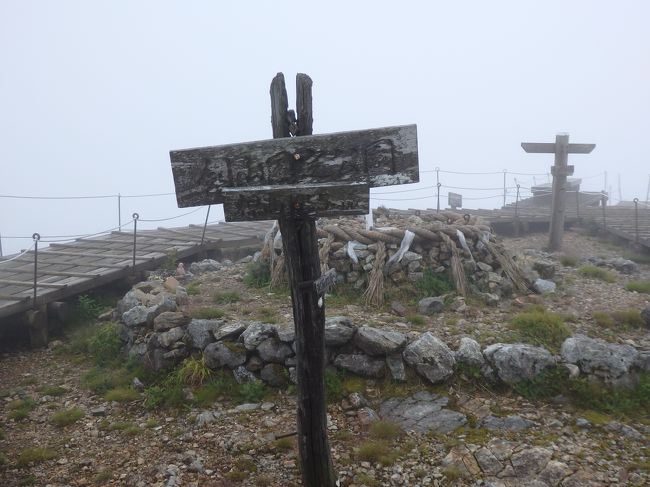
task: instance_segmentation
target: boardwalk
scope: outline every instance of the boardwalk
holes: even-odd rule
[[[154,269],[162,264],[172,251],[179,260],[212,250],[261,245],[264,235],[272,227],[272,222],[263,222],[221,223],[207,226],[203,243],[202,238],[203,226],[195,225],[179,228],[159,228],[155,230],[138,230],[137,235],[134,266],[133,232],[114,232],[100,237],[81,239],[73,242],[51,245],[47,248],[38,249],[36,306],[40,306],[70,297],[141,271]],[[34,308],[34,252],[31,251],[10,262],[11,256],[0,258],[0,318],[19,313]]]

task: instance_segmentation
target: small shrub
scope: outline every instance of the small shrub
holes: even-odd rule
[[[545,310],[542,308],[536,307],[520,313],[513,318],[511,323],[512,327],[522,341],[536,345],[545,347],[552,351],[558,351],[563,341],[571,335],[570,331],[564,322],[562,316]]]
[[[250,287],[260,288],[269,285],[271,276],[270,266],[268,262],[256,261],[258,262],[250,262],[247,267],[247,271],[244,277],[244,283]]]
[[[458,466],[454,464],[446,465],[442,470],[442,474],[451,482],[456,482],[463,477],[463,473]]]
[[[574,267],[577,265],[578,261],[578,257],[574,255],[561,255],[559,259],[561,264],[566,267]]]
[[[343,374],[339,372],[327,369],[324,376],[325,388],[325,394],[328,402],[331,403],[341,400],[344,396],[343,381]]]
[[[95,299],[87,295],[78,296],[76,305],[72,312],[72,314],[75,318],[86,321],[91,321],[97,318],[101,314],[104,309],[104,307],[97,303]]]
[[[638,328],[644,326],[644,320],[641,315],[640,311],[633,309],[627,309],[623,310],[616,310],[611,312],[612,317],[616,323],[623,327]]]
[[[379,463],[384,466],[388,466],[394,463],[397,459],[399,455],[398,452],[393,449],[388,442],[381,440],[372,440],[364,442],[360,445],[357,451],[357,455],[360,460],[375,463]]]
[[[159,422],[155,419],[151,418],[153,419],[148,419],[145,424],[145,427],[149,429],[156,428],[158,425],[159,427]]]
[[[30,397],[25,397],[25,398],[12,401],[8,403],[6,407],[9,411],[7,415],[8,419],[11,419],[17,421],[21,421],[29,417],[29,412],[36,407],[36,402]]]
[[[286,438],[281,438],[275,441],[274,440],[273,446],[275,450],[280,451],[287,451],[292,449],[294,444],[293,440],[288,437],[284,437]]]
[[[185,359],[183,363],[177,372],[178,378],[181,383],[192,386],[200,386],[209,379],[213,374],[212,370],[205,365],[205,358],[203,357],[200,359],[193,357]]]
[[[106,323],[95,328],[93,333],[87,338],[86,352],[97,365],[109,365],[121,360],[121,355],[122,343],[119,331],[119,326],[115,323]]]
[[[63,410],[56,413],[51,417],[51,423],[55,426],[61,428],[67,426],[76,422],[80,419],[85,416],[84,411],[78,408],[73,408],[71,409]]]
[[[238,470],[248,472],[253,472],[257,471],[257,467],[255,463],[251,459],[247,458],[238,458],[234,460],[234,465]]]
[[[355,476],[356,483],[370,487],[379,487],[382,485],[381,482],[363,471]]]
[[[592,317],[596,323],[598,325],[605,328],[613,328],[615,323],[615,322],[611,315],[606,312],[600,311],[592,311]]]
[[[66,393],[67,391],[66,389],[60,386],[44,386],[40,388],[39,387],[39,392],[44,396],[53,396],[55,397],[60,396]]]
[[[235,291],[221,291],[213,294],[213,301],[218,304],[229,304],[237,302],[240,300],[240,296],[239,292]]]
[[[113,473],[111,470],[107,469],[105,470],[101,470],[95,475],[94,479],[95,483],[104,483],[112,479],[113,477]]]
[[[177,262],[178,252],[176,248],[174,248],[166,252],[166,256],[164,261],[162,264],[162,269],[171,272],[175,272],[177,267]]]
[[[600,280],[605,282],[612,283],[616,281],[616,276],[611,272],[603,268],[592,265],[583,265],[578,270],[579,274],[585,277]]]
[[[107,401],[126,402],[134,401],[140,398],[139,393],[131,387],[121,387],[109,390],[105,393],[104,397]]]
[[[389,421],[381,420],[373,423],[370,427],[370,434],[373,438],[380,439],[389,440],[397,438],[402,435],[402,431],[400,427]]]
[[[409,314],[406,316],[406,320],[410,323],[414,325],[419,326],[425,325],[427,321],[425,317],[421,315],[415,314]]]
[[[185,286],[185,287],[187,294],[191,296],[198,295],[200,294],[200,284],[196,282],[192,282]]]
[[[131,376],[127,370],[123,368],[115,368],[117,369],[95,367],[84,375],[84,383],[90,390],[96,394],[103,395],[109,390],[121,387],[127,387],[131,382]]]
[[[632,281],[628,283],[625,287],[626,290],[641,293],[650,294],[650,281],[644,280],[646,281]]]
[[[568,379],[568,370],[563,367],[555,367],[543,371],[533,379],[529,381],[522,381],[514,386],[515,391],[528,399],[535,400],[549,399],[565,392],[569,388]]]
[[[21,468],[25,467],[31,464],[38,464],[57,457],[57,455],[55,451],[49,448],[35,447],[23,449],[17,459],[16,465]]]
[[[234,396],[238,402],[261,402],[265,398],[269,391],[267,386],[260,382],[249,382],[240,385],[237,392]]]
[[[155,385],[147,388],[144,392],[144,406],[148,409],[171,408],[180,408],[186,404],[185,397],[182,385],[168,383],[170,384],[159,385]]]
[[[225,313],[221,310],[217,308],[200,308],[193,310],[191,314],[192,318],[201,319],[218,319],[224,317]]]

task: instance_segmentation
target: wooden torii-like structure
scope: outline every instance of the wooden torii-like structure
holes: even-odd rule
[[[522,148],[528,153],[551,153],[555,155],[555,162],[550,171],[553,176],[551,217],[549,235],[549,248],[552,252],[561,250],[563,238],[565,217],[567,176],[574,174],[574,165],[568,165],[568,153],[587,154],[592,152],[597,144],[569,144],[569,134],[565,133],[556,134],[556,143],[521,143]]]

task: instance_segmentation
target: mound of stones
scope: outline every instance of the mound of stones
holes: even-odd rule
[[[455,351],[432,333],[405,333],[352,322],[349,317],[335,316],[326,319],[325,338],[328,366],[364,377],[375,378],[388,376],[397,381],[406,381],[409,369],[433,384],[444,382],[457,372],[471,369],[479,372],[487,380],[512,385],[533,379],[546,370],[559,366],[566,367],[571,377],[583,376],[617,387],[634,385],[640,371],[650,371],[650,351],[640,351],[629,345],[610,343],[578,334],[565,340],[557,357],[542,347],[519,343],[496,343],[482,349],[476,340],[464,337]],[[275,388],[286,385],[296,377],[296,346],[293,325],[276,325],[257,321],[192,319],[181,310],[187,302],[187,295],[181,285],[168,281],[149,281],[137,284],[118,303],[116,314],[122,325],[121,335],[130,356],[154,370],[161,370],[175,365],[190,355],[202,356],[209,368],[231,370],[239,382],[262,380]]]

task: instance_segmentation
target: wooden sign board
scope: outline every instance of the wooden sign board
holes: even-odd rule
[[[280,207],[288,202],[294,207],[303,205],[306,213],[316,216],[363,214],[368,213],[368,188],[419,182],[416,125],[401,126],[312,136],[274,139],[247,143],[171,151],[170,156],[179,207],[224,203],[227,221],[278,218]]]
[[[448,196],[448,204],[450,208],[462,208],[462,194],[454,193],[449,191]]]

